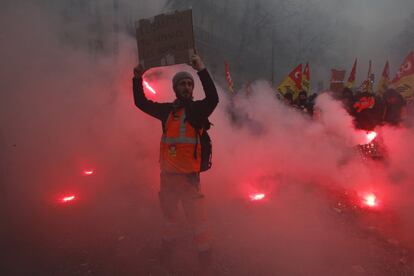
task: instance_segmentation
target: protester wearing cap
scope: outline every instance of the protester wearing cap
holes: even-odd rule
[[[160,145],[160,164],[161,170],[159,198],[164,220],[164,225],[160,258],[162,262],[169,262],[173,254],[179,228],[177,223],[178,205],[181,201],[187,220],[193,229],[193,238],[197,247],[201,265],[206,266],[211,262],[211,238],[204,212],[204,198],[200,188],[200,167],[201,149],[197,132],[203,131],[204,124],[217,105],[219,100],[216,88],[210,76],[201,59],[198,55],[192,55],[192,67],[196,70],[205,93],[205,99],[193,101],[194,79],[191,73],[183,71],[176,73],[172,80],[172,87],[177,98],[171,103],[159,103],[149,100],[145,96],[142,83],[143,68],[139,65],[134,68],[133,90],[135,105],[145,113],[160,120],[163,132]]]

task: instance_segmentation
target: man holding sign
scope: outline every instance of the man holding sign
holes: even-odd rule
[[[210,234],[206,224],[204,209],[203,195],[200,190],[200,171],[205,170],[202,165],[202,149],[200,139],[202,135],[210,126],[208,119],[219,102],[217,91],[211,78],[201,59],[197,54],[192,54],[191,59],[191,66],[196,70],[202,84],[205,94],[204,100],[193,101],[194,80],[192,74],[184,71],[178,73],[173,77],[172,86],[176,96],[175,102],[169,103],[158,103],[147,99],[144,93],[142,76],[145,72],[141,64],[134,68],[133,89],[135,105],[144,112],[162,122],[162,128],[163,132],[160,145],[160,164],[161,170],[159,200],[165,221],[162,243],[161,261],[168,263],[171,259],[176,241],[178,225],[177,226],[178,205],[181,201],[188,222],[192,227],[194,238],[198,251],[200,263],[202,267],[208,266],[211,261]]]

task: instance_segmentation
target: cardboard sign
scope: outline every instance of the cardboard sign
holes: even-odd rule
[[[145,69],[162,66],[186,63],[189,64],[191,55],[194,53],[194,41],[192,15],[191,9],[186,11],[163,14],[147,19],[142,19],[136,22],[136,34],[138,47],[139,61]]]

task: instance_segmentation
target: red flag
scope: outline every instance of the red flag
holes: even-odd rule
[[[310,70],[309,65],[310,64],[306,63],[303,73],[302,78],[302,86],[303,90],[307,92],[308,95],[310,91]]]
[[[363,82],[360,87],[363,92],[367,92],[371,93],[372,92],[372,88],[374,75],[372,73],[372,62],[373,61],[369,60],[369,67],[367,77]]]
[[[414,96],[414,51],[411,51],[404,61],[392,82],[392,87],[396,89],[398,92],[402,94],[402,96],[408,100],[411,100]]]
[[[284,95],[288,92],[292,93],[294,99],[298,96],[299,92],[302,88],[302,64],[299,64],[295,69],[291,71],[289,75],[284,79],[277,89],[280,93]]]
[[[357,63],[357,59],[355,59],[352,69],[347,82],[346,87],[350,89],[352,89],[353,86],[356,79],[356,71]]]
[[[396,75],[392,81],[392,83],[398,82],[400,80],[404,77],[410,76],[410,75],[414,74],[414,52],[412,51],[405,59],[403,63],[400,67],[399,70]]]
[[[390,82],[390,73],[389,62],[387,61],[384,67],[381,78],[378,84],[377,90],[377,94],[380,95],[382,95],[388,87],[388,86]]]
[[[294,82],[297,89],[300,90],[302,89],[302,64],[299,64],[289,75],[289,76]]]
[[[234,92],[233,85],[233,84],[230,73],[229,65],[226,60],[224,63],[225,67],[225,71],[227,83],[229,91],[232,93]]]

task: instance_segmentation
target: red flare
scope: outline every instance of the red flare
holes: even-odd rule
[[[88,170],[84,170],[83,173],[85,175],[90,175],[94,174],[94,170],[92,169]]]
[[[151,87],[147,81],[143,81],[144,86],[148,89],[151,93],[156,94],[156,91]]]
[[[368,132],[366,136],[367,140],[367,144],[371,143],[377,136],[377,133],[373,131],[369,132]]]
[[[377,199],[376,195],[372,194],[367,194],[369,195],[365,196],[364,200],[364,204],[370,207],[374,207],[378,205],[377,200]]]
[[[61,202],[64,203],[70,202],[76,199],[76,196],[74,195],[68,195],[70,196],[66,196],[61,199]]]
[[[263,193],[258,193],[250,195],[250,200],[253,201],[259,201],[264,199],[265,198],[265,194]]]

